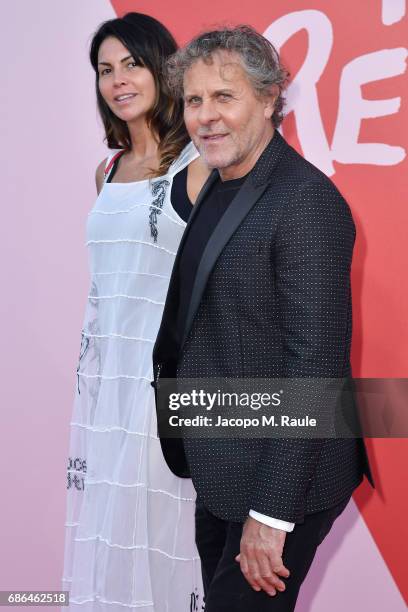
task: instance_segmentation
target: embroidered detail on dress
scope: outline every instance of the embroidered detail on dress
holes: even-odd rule
[[[189,611],[192,612],[196,612],[200,610],[204,610],[204,602],[199,608],[200,604],[199,600],[200,598],[197,588],[196,587],[195,591],[191,592],[190,597],[190,606]]]
[[[161,214],[167,190],[170,184],[169,180],[163,179],[150,184],[151,186],[151,191],[154,198],[151,207],[150,205],[149,223],[151,231],[151,235],[153,238],[154,242],[157,242],[158,233],[157,224],[157,217]]]
[[[77,378],[78,394],[80,394],[79,372],[80,368],[81,361],[89,347],[90,339],[85,335],[84,330],[82,330],[81,335],[81,342],[79,358],[77,369]]]

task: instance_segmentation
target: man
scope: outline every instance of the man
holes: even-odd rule
[[[168,71],[171,84],[184,98],[186,127],[205,162],[214,169],[197,200],[177,255],[153,357],[156,389],[162,378],[349,377],[351,328],[350,269],[355,232],[349,207],[330,180],[289,146],[276,129],[282,120],[282,92],[287,76],[272,45],[248,26],[203,33],[173,57]],[[317,548],[365,474],[371,477],[362,439],[186,439],[161,439],[164,455],[171,470],[179,476],[191,476],[197,491],[196,540],[201,560],[206,598],[206,612],[292,611]]]

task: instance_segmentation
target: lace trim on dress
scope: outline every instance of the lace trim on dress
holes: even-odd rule
[[[187,561],[198,560],[200,557],[180,557],[169,553],[159,548],[149,547],[143,544],[123,546],[123,545],[112,543],[108,540],[97,534],[98,535],[81,538],[79,537],[74,538],[76,542],[87,542],[96,540],[102,543],[111,548],[118,548],[124,550],[147,550],[160,553],[170,559],[178,560],[183,561]]]
[[[144,241],[132,239],[113,239],[111,240],[90,240],[85,243],[87,247],[91,244],[108,244],[123,243],[138,244],[142,244],[156,248],[164,251],[174,256],[176,255],[176,252],[167,249]]]
[[[112,294],[114,295],[99,296],[89,295],[88,297],[91,301],[96,300],[114,299],[119,298],[139,300],[148,302],[153,304],[160,305],[164,305],[164,302],[156,301],[149,298],[137,296],[133,296],[125,294]]]
[[[146,272],[142,272],[130,270],[117,270],[119,271],[103,272],[92,272],[92,276],[116,275],[121,274],[131,274],[143,276],[149,276],[161,278],[166,279],[170,279],[170,276],[166,275]]]
[[[134,608],[151,607],[154,605],[153,602],[135,602],[132,604],[128,604],[121,602],[117,601],[113,601],[107,600],[95,594],[96,595],[86,599],[82,599],[70,598],[69,600],[71,605],[73,603],[79,605],[96,601],[100,602],[104,604],[113,605],[119,605],[128,608]],[[72,580],[64,578],[63,580],[66,582],[71,582]]]
[[[157,210],[157,214],[162,214],[168,219],[172,222],[179,226],[184,227],[185,223],[179,221],[166,213],[157,206],[146,204],[136,204],[131,207],[127,209],[111,211],[91,210],[88,214],[88,216],[97,214],[104,215],[114,215],[130,213],[137,208],[149,208],[151,211],[153,208]]]
[[[135,435],[143,437],[148,438],[159,440],[159,437],[154,435],[154,434],[135,431],[130,430],[120,426],[104,427],[105,428],[92,426],[84,423],[74,422],[73,421],[69,424],[72,426],[80,427],[92,432],[101,433],[110,433],[116,431],[129,434],[130,435]]]
[[[105,380],[115,380],[123,378],[128,379],[141,380],[145,380],[149,382],[150,384],[151,380],[151,379],[147,377],[141,376],[128,375],[124,374],[119,374],[111,376],[104,375],[98,374],[87,374],[83,372],[78,372],[78,376],[82,376],[86,378],[95,378]]]
[[[88,338],[118,338],[127,340],[131,340],[151,343],[154,344],[154,340],[141,337],[126,336],[121,334],[116,333],[102,334],[92,334],[83,332],[83,335],[87,337]]]

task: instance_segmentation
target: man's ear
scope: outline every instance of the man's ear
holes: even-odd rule
[[[275,103],[278,96],[278,89],[276,85],[272,85],[274,86],[271,86],[270,90],[265,96],[265,107],[264,114],[266,119],[271,119],[272,116],[275,108]]]

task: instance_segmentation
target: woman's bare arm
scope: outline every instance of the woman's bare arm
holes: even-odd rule
[[[106,164],[107,158],[106,158],[99,164],[96,170],[96,174],[95,177],[97,193],[99,194],[103,184],[104,176],[104,172]]]

